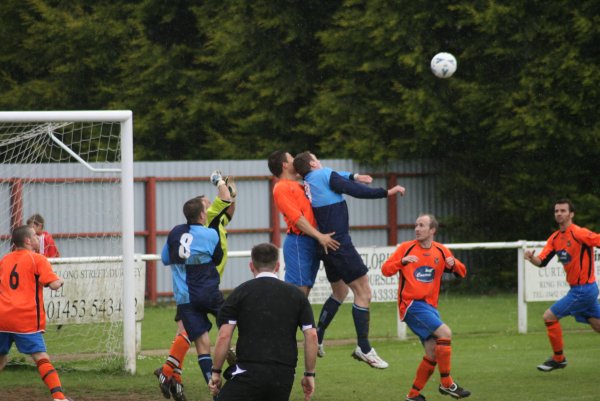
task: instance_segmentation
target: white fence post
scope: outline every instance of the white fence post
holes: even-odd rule
[[[402,322],[400,318],[400,313],[399,306],[397,303],[397,335],[398,339],[402,340],[406,340],[407,338],[407,328],[406,323]]]
[[[525,271],[524,254],[527,243],[524,239],[519,241],[520,244],[517,255],[518,259],[517,263],[518,269],[518,332],[523,334],[527,334],[527,305],[525,301]]]

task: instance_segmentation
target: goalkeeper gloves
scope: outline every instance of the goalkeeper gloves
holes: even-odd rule
[[[225,184],[226,184],[229,191],[230,195],[232,199],[235,199],[237,192],[236,185],[233,177],[229,176],[225,178]]]
[[[216,170],[212,172],[210,176],[210,180],[212,184],[218,187],[220,185],[225,183],[222,178],[222,174],[220,170]]]

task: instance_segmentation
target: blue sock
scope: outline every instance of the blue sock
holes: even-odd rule
[[[213,363],[212,359],[210,354],[200,354],[202,355],[198,355],[198,363],[203,374],[204,378],[206,381],[208,383],[212,376],[212,372],[211,371]]]
[[[353,303],[352,313],[356,331],[357,335],[357,343],[363,353],[367,353],[371,350],[371,346],[368,338],[369,332],[369,327],[370,315],[369,308],[360,307]]]
[[[317,331],[318,339],[318,343],[322,344],[325,332],[325,331],[333,319],[338,310],[341,303],[330,296],[326,301],[323,306],[321,310],[319,318]]]

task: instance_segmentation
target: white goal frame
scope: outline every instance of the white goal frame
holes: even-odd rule
[[[134,267],[134,216],[133,211],[134,207],[133,154],[133,116],[131,110],[118,110],[114,111],[28,111],[0,112],[0,122],[65,122],[106,121],[120,123],[121,166],[120,170],[121,180],[121,199],[123,282],[123,331],[124,367],[127,372],[134,374],[136,370],[135,288]]]

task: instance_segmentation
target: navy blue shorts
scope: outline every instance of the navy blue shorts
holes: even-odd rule
[[[404,321],[414,334],[417,335],[422,343],[433,337],[433,334],[443,323],[440,317],[438,310],[424,301],[416,300],[411,303],[406,312],[404,319]]]
[[[570,315],[574,317],[577,322],[584,323],[589,323],[587,319],[591,317],[600,319],[600,306],[598,302],[598,297],[599,291],[596,283],[591,283],[572,287],[566,295],[551,306],[550,309],[558,319],[565,317]]]
[[[38,332],[38,333],[23,334],[15,333],[0,332],[0,355],[7,355],[14,341],[19,352],[29,355],[40,352],[46,352],[46,345],[42,333]]]
[[[314,239],[308,236],[289,233],[286,237],[283,248],[283,253],[285,264],[285,281],[297,286],[304,286],[312,288],[314,284],[316,276],[318,272],[320,261],[317,254],[317,248],[318,242]]]
[[[209,332],[212,327],[212,324],[208,318],[208,314],[217,315],[224,301],[220,292],[217,292],[218,296],[214,297],[208,302],[204,304],[197,302],[177,305],[176,318],[180,318],[186,331],[190,341],[194,341],[206,332]]]
[[[329,250],[327,255],[321,250],[321,257],[323,261],[327,277],[329,282],[336,282],[341,279],[347,284],[367,274],[368,270],[361,256],[360,256],[352,243],[349,241],[347,242],[342,242],[338,250],[334,251]]]

